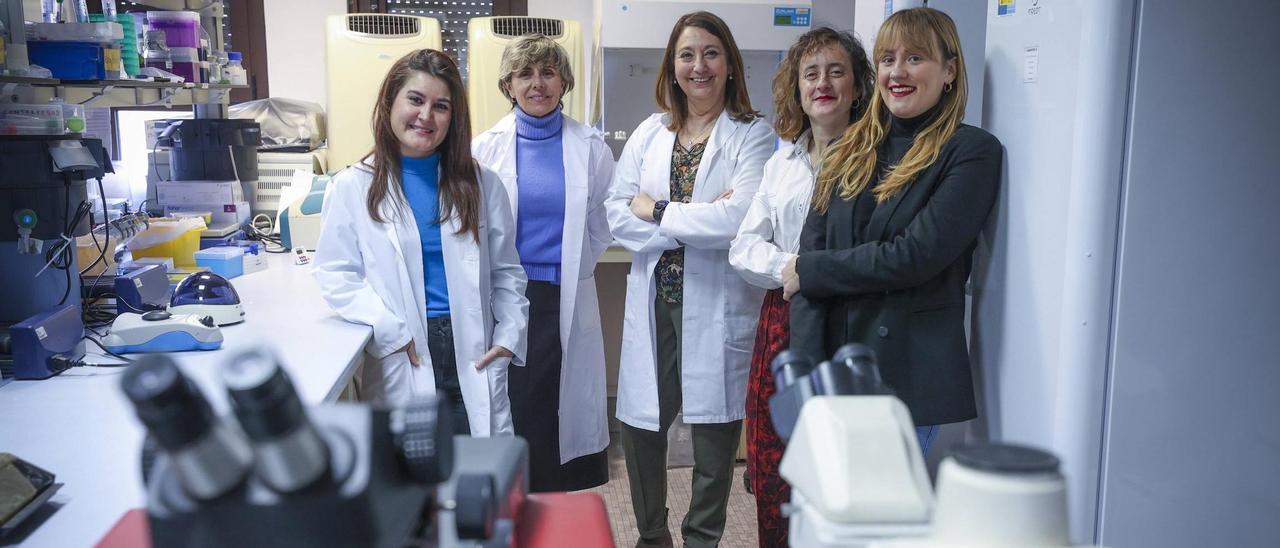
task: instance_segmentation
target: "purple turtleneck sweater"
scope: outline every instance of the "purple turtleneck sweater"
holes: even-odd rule
[[[515,111],[517,140],[516,163],[518,198],[516,245],[529,280],[560,283],[561,252],[565,202],[565,180],[562,139],[563,116],[558,108],[544,117],[535,118],[517,107]]]

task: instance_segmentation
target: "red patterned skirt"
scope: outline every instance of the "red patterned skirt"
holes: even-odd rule
[[[748,384],[746,407],[747,427],[747,465],[756,499],[760,548],[787,547],[788,521],[781,514],[780,505],[790,499],[790,486],[779,476],[779,466],[785,447],[772,426],[768,400],[776,391],[770,365],[774,357],[789,345],[789,304],[783,298],[782,288],[767,291],[761,311],[755,339]]]

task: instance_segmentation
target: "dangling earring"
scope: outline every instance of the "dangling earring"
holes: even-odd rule
[[[728,77],[729,80],[733,80],[733,76],[731,73]]]
[[[949,83],[944,84],[944,91],[945,93],[949,93],[953,90],[953,86],[952,83],[948,82]]]

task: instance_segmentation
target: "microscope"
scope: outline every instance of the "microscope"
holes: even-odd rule
[[[1066,489],[1057,458],[1039,449],[1003,444],[978,444],[955,449],[940,465],[936,498],[929,479],[908,409],[882,381],[875,353],[865,345],[851,344],[841,347],[831,359],[815,365],[811,358],[791,350],[780,353],[770,365],[778,391],[770,400],[772,422],[786,446],[779,473],[792,487],[792,500],[782,507],[790,522],[789,543],[793,546],[818,547],[941,548],[1013,546],[1068,547]]]
[[[542,526],[595,520],[606,520],[603,504],[589,504],[599,496],[572,494],[543,499],[527,494],[527,446],[521,438],[452,438],[451,414],[444,398],[425,396],[402,408],[380,409],[361,404],[343,403],[304,407],[284,369],[272,353],[254,349],[233,357],[219,369],[233,412],[219,417],[196,385],[165,355],[148,355],[125,371],[120,384],[150,436],[142,456],[151,547],[267,546],[488,547],[519,546],[555,546],[558,539],[545,538],[545,526],[531,540],[518,529],[534,518]]]

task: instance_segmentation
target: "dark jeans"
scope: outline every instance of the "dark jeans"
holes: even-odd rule
[[[457,372],[457,362],[450,316],[427,318],[427,342],[437,391],[449,402],[452,411],[455,434],[470,435],[470,427]]]

